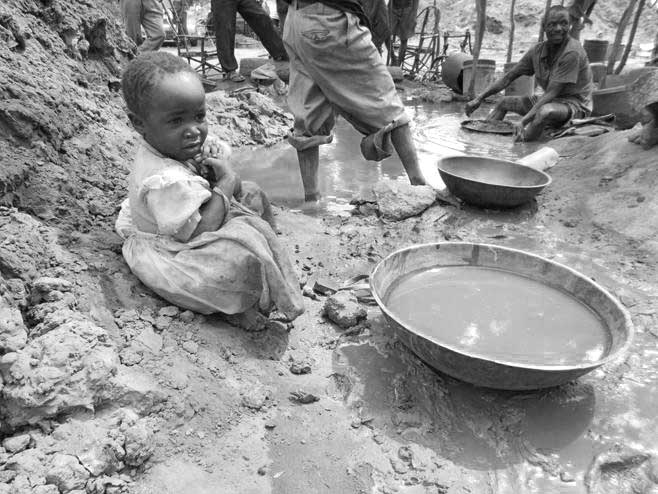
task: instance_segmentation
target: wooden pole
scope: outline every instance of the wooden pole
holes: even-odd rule
[[[552,4],[552,0],[547,0],[545,6],[544,15],[540,23],[540,29],[538,39],[539,42],[542,42],[544,37],[544,23],[548,14],[548,11]]]
[[[512,58],[513,48],[515,29],[515,22],[514,18],[515,6],[516,0],[511,0],[510,13],[510,27],[508,47],[506,61],[507,63],[511,63]]]
[[[475,46],[473,50],[472,71],[472,75],[469,86],[465,92],[468,97],[472,99],[475,95],[475,84],[479,58],[482,42],[486,28],[486,0],[475,0],[477,17],[476,34]]]
[[[620,62],[615,71],[615,74],[620,74],[624,67],[629,57],[632,46],[642,12],[645,6],[646,0],[639,0],[633,23],[629,35],[624,52],[620,61]]]
[[[625,31],[634,9],[637,2],[637,0],[630,0],[620,19],[608,62],[606,73],[611,74],[613,73],[616,60]]]

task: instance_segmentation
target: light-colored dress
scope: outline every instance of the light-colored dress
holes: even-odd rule
[[[165,157],[144,141],[138,150],[129,179],[129,196],[123,203],[116,224],[116,230],[124,240],[123,255],[132,272],[147,286],[169,302],[184,308],[207,314],[217,312],[236,314],[255,307],[265,313],[275,308],[292,320],[303,312],[303,301],[291,262],[268,223],[232,198],[224,198],[228,211],[224,224],[216,231],[203,233],[190,238],[201,218],[199,208],[211,195],[209,183],[182,163]]]

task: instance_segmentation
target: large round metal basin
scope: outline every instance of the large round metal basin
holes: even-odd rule
[[[483,208],[511,208],[521,205],[530,201],[542,190],[551,183],[551,177],[545,173],[528,166],[510,161],[482,157],[464,156],[454,156],[440,159],[437,166],[440,176],[451,193],[469,203]]]
[[[412,246],[392,253],[378,263],[370,277],[371,290],[376,301],[390,325],[402,342],[421,359],[434,368],[456,378],[479,386],[511,390],[527,390],[557,386],[577,378],[617,357],[628,348],[632,340],[634,331],[630,316],[624,307],[602,287],[587,277],[568,267],[536,255],[514,249],[485,244],[447,242]],[[443,266],[458,267],[474,266],[499,269],[531,279],[563,292],[585,305],[595,313],[605,327],[608,340],[607,349],[598,360],[575,365],[548,365],[512,362],[489,357],[476,351],[468,352],[441,341],[441,314],[436,314],[436,330],[430,334],[406,324],[386,306],[387,296],[406,274]]]

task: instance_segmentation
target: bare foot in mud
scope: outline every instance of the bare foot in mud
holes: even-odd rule
[[[318,202],[321,198],[322,197],[320,193],[320,192],[311,192],[313,193],[309,193],[305,194],[305,202],[309,203],[310,201],[311,203]]]
[[[230,324],[249,332],[257,332],[265,330],[268,325],[269,319],[255,309],[250,309],[245,312],[237,314],[225,314],[224,319]]]

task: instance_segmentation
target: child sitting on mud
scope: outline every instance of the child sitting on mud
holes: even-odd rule
[[[196,72],[181,58],[162,52],[146,52],[130,62],[122,75],[122,91],[131,123],[143,139],[137,151],[129,178],[128,198],[123,202],[116,226],[117,231],[124,240],[123,255],[132,272],[147,286],[171,303],[204,314],[222,312],[231,323],[249,330],[264,330],[269,312],[275,308],[291,320],[303,312],[303,303],[292,265],[270,225],[273,221],[270,205],[264,193],[254,184],[242,182],[226,161],[216,156],[217,146],[206,143],[208,130],[204,89]]]

